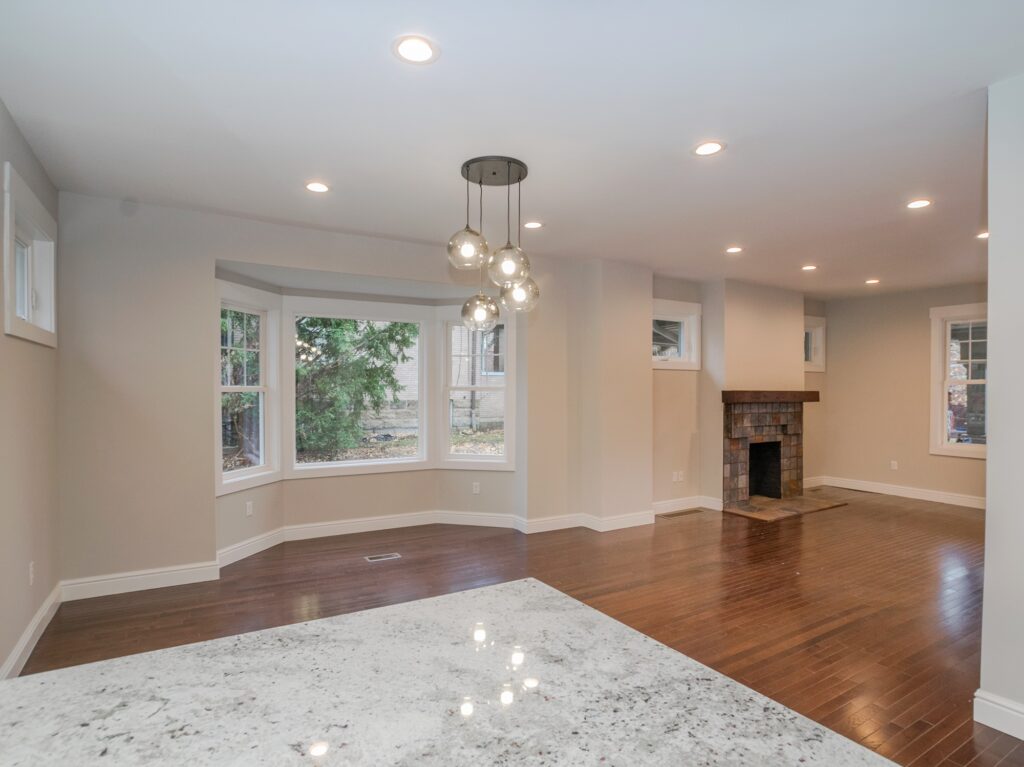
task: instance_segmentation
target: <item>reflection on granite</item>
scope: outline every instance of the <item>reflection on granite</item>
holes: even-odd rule
[[[429,599],[34,675],[0,683],[0,765],[31,765],[427,765],[883,765],[892,763],[675,651],[534,580],[530,579]]]

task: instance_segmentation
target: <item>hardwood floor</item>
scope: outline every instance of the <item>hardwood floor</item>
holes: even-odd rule
[[[709,511],[660,520],[655,525],[601,534],[578,528],[528,536],[502,529],[436,525],[286,543],[225,568],[220,581],[63,603],[24,669],[29,673],[427,597],[528,576],[535,577],[904,765],[1024,766],[1024,743],[972,722],[972,696],[978,685],[983,561],[983,513],[975,510],[836,489],[821,489],[821,495],[849,502],[843,507],[769,524]],[[364,555],[400,551],[401,559],[368,565]]]

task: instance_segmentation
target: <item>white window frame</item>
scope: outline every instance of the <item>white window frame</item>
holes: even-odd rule
[[[10,162],[4,162],[3,269],[5,290],[4,299],[4,313],[5,333],[51,347],[57,347],[56,268],[57,223],[27,185],[16,172]],[[26,261],[28,304],[26,317],[18,316],[17,309],[16,244],[19,240],[26,249]]]
[[[806,372],[826,372],[826,357],[827,323],[825,317],[805,316],[805,341],[807,333],[811,333],[811,360],[804,360],[804,368]]]
[[[461,324],[461,307],[438,307],[437,315],[436,332],[441,340],[439,344],[439,376],[440,389],[436,414],[438,438],[435,442],[436,464],[439,468],[469,470],[515,471],[516,377],[516,328],[518,315],[512,312],[503,313],[500,320],[505,326],[504,377],[504,387],[483,387],[451,386],[451,326]],[[483,392],[503,391],[504,395],[504,434],[505,438],[504,455],[498,456],[451,455],[450,450],[449,398],[452,390],[464,391],[474,389]]]
[[[653,299],[652,326],[654,320],[681,322],[683,330],[682,344],[683,350],[680,358],[666,359],[652,356],[652,368],[658,370],[689,370],[693,371],[701,369],[701,322],[702,304],[664,299]]]
[[[284,296],[281,328],[282,346],[290,351],[282,356],[282,449],[284,453],[284,476],[288,479],[410,471],[434,468],[430,459],[431,430],[429,419],[435,388],[431,386],[430,361],[434,356],[434,308],[429,306],[343,299]],[[298,316],[308,316],[375,321],[415,322],[420,325],[418,354],[419,366],[418,390],[419,394],[419,453],[415,457],[308,464],[299,464],[296,460],[295,420],[295,323]]]
[[[930,423],[931,429],[930,454],[985,459],[987,455],[987,445],[949,443],[946,439],[946,405],[948,378],[949,327],[952,322],[959,321],[987,319],[987,302],[952,306],[932,307],[929,312],[931,323],[931,387],[930,402],[931,414]],[[986,407],[986,434],[987,430],[987,411]]]
[[[216,496],[220,496],[278,481],[282,478],[280,455],[280,356],[279,331],[281,320],[281,296],[217,279],[217,287],[219,299],[215,335],[215,406],[214,410]],[[224,307],[261,315],[261,347],[260,351],[262,391],[264,395],[263,410],[263,465],[228,472],[223,472],[223,457],[221,407],[221,394],[236,387],[223,387],[221,383],[220,340],[220,314]]]

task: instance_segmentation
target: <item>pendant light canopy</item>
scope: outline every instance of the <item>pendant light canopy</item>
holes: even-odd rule
[[[498,301],[483,292],[484,270],[492,283],[499,288],[501,304],[507,310],[515,313],[530,311],[539,299],[539,289],[530,276],[530,260],[521,247],[521,226],[517,226],[517,244],[511,243],[511,188],[514,183],[517,187],[517,215],[521,223],[521,183],[528,171],[525,164],[514,158],[499,156],[473,158],[462,165],[461,174],[466,180],[466,225],[449,239],[447,250],[450,263],[458,270],[481,269],[481,285],[479,293],[465,302],[462,311],[463,323],[472,330],[485,331],[495,328],[500,316]],[[496,252],[489,254],[489,247],[482,233],[483,186],[485,186],[506,186],[506,244]],[[479,227],[476,231],[469,226],[469,187],[471,183],[478,184],[480,192],[480,212]]]

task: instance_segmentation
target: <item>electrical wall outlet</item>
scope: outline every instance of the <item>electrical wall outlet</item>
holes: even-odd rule
[[[34,573],[34,561],[29,561],[28,572],[29,584],[30,586],[34,585],[35,574]]]
[[[678,471],[673,471],[672,476],[672,482],[682,482],[684,478],[684,472],[680,470]]]
[[[478,482],[473,482],[472,485],[472,492],[475,496],[480,494],[480,483]]]
[[[898,462],[895,460],[891,460],[890,463],[890,469],[896,471],[894,470],[898,470]]]
[[[245,508],[245,513],[246,517],[250,517],[253,515],[254,507],[253,501],[249,500],[250,501],[246,501]]]

